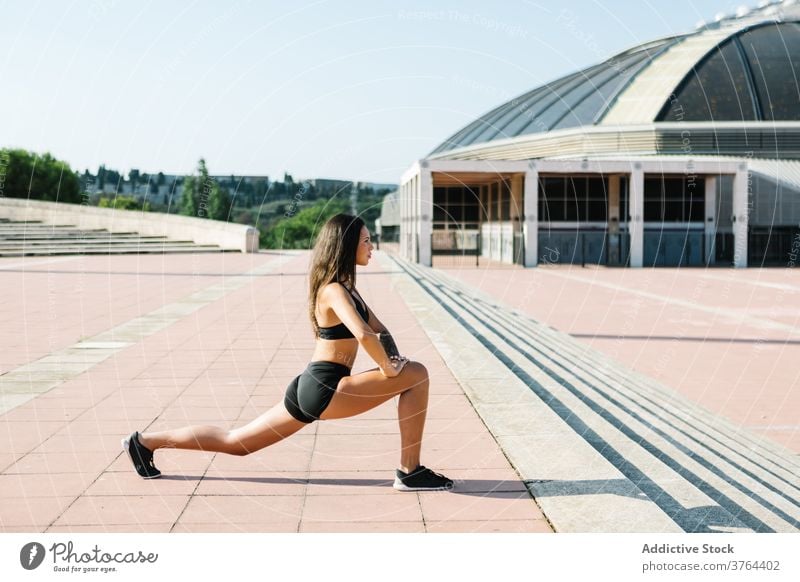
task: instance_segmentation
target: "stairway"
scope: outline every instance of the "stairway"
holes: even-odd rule
[[[141,254],[226,252],[216,245],[202,245],[186,240],[171,240],[164,236],[144,236],[134,232],[109,232],[104,229],[82,230],[73,225],[63,224],[54,225],[37,222],[19,222],[0,218],[0,257],[67,255],[112,254]]]

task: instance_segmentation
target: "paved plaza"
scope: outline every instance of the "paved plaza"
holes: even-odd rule
[[[84,256],[0,259],[4,296],[0,312],[0,532],[379,532],[798,531],[800,527],[800,436],[797,429],[797,320],[800,283],[793,271],[704,269],[622,270],[560,266],[520,269],[419,267],[381,251],[358,276],[358,290],[396,337],[402,353],[425,364],[431,375],[431,395],[422,462],[457,481],[453,492],[401,493],[391,489],[400,443],[395,400],[357,418],[313,423],[285,441],[244,458],[187,451],[158,451],[155,459],[165,478],[145,482],[136,475],[118,443],[133,430],[158,430],[191,424],[242,425],[279,401],[288,382],[307,365],[314,341],[306,310],[307,252],[262,252],[254,254]],[[353,372],[375,367],[361,349]]]

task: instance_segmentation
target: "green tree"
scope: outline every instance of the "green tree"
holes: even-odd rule
[[[214,180],[209,193],[208,210],[208,217],[214,220],[229,221],[229,215],[231,207],[231,200],[227,190],[220,187]]]
[[[39,154],[21,149],[1,149],[0,154],[0,162],[3,166],[3,195],[16,198],[73,203],[80,203],[82,189],[79,175],[74,172],[67,163],[56,159],[49,153]]]
[[[193,216],[218,220],[227,220],[230,210],[230,198],[226,192],[222,190],[217,182],[209,176],[205,160],[201,158],[198,164],[198,175],[185,176],[179,213],[188,216]]]
[[[150,211],[150,204],[146,201],[142,203],[135,198],[130,196],[114,196],[113,198],[101,197],[98,202],[98,207],[128,210],[137,210]]]
[[[130,182],[131,186],[131,192],[136,193],[137,186],[140,179],[140,171],[137,169],[131,169],[129,172],[128,178]]]
[[[254,182],[250,199],[248,201],[250,206],[263,203],[267,194],[268,188],[268,182],[263,179],[256,179]]]
[[[115,191],[119,191],[121,185],[122,179],[122,175],[118,171],[110,169],[105,169],[105,181],[113,185],[115,190]]]
[[[322,225],[332,216],[338,213],[346,212],[349,205],[345,199],[332,199],[330,200],[321,200],[310,206],[300,209],[290,216],[281,219],[271,227],[258,226],[262,230],[260,244],[261,248],[284,249],[307,249],[312,247],[316,236]]]

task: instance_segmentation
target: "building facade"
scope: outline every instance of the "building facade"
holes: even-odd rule
[[[458,131],[404,174],[398,193],[400,212],[400,252],[406,258],[431,266],[433,254],[474,250],[491,259],[533,266],[545,262],[630,266],[785,265],[800,246],[800,5],[790,0],[775,2],[700,26],[695,31],[642,44],[586,69],[561,78],[504,103]]]

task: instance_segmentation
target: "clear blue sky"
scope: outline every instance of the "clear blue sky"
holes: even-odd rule
[[[281,179],[286,169],[297,178],[324,177],[395,183],[408,167],[465,124],[509,98],[644,41],[692,30],[698,21],[734,11],[741,3],[705,0],[674,0],[668,3],[651,0],[487,1],[249,1],[146,2],[122,0],[0,1],[0,113],[0,145],[49,152],[81,171],[103,163],[125,173],[132,167],[144,172],[191,173],[202,156],[213,174],[259,174]]]

